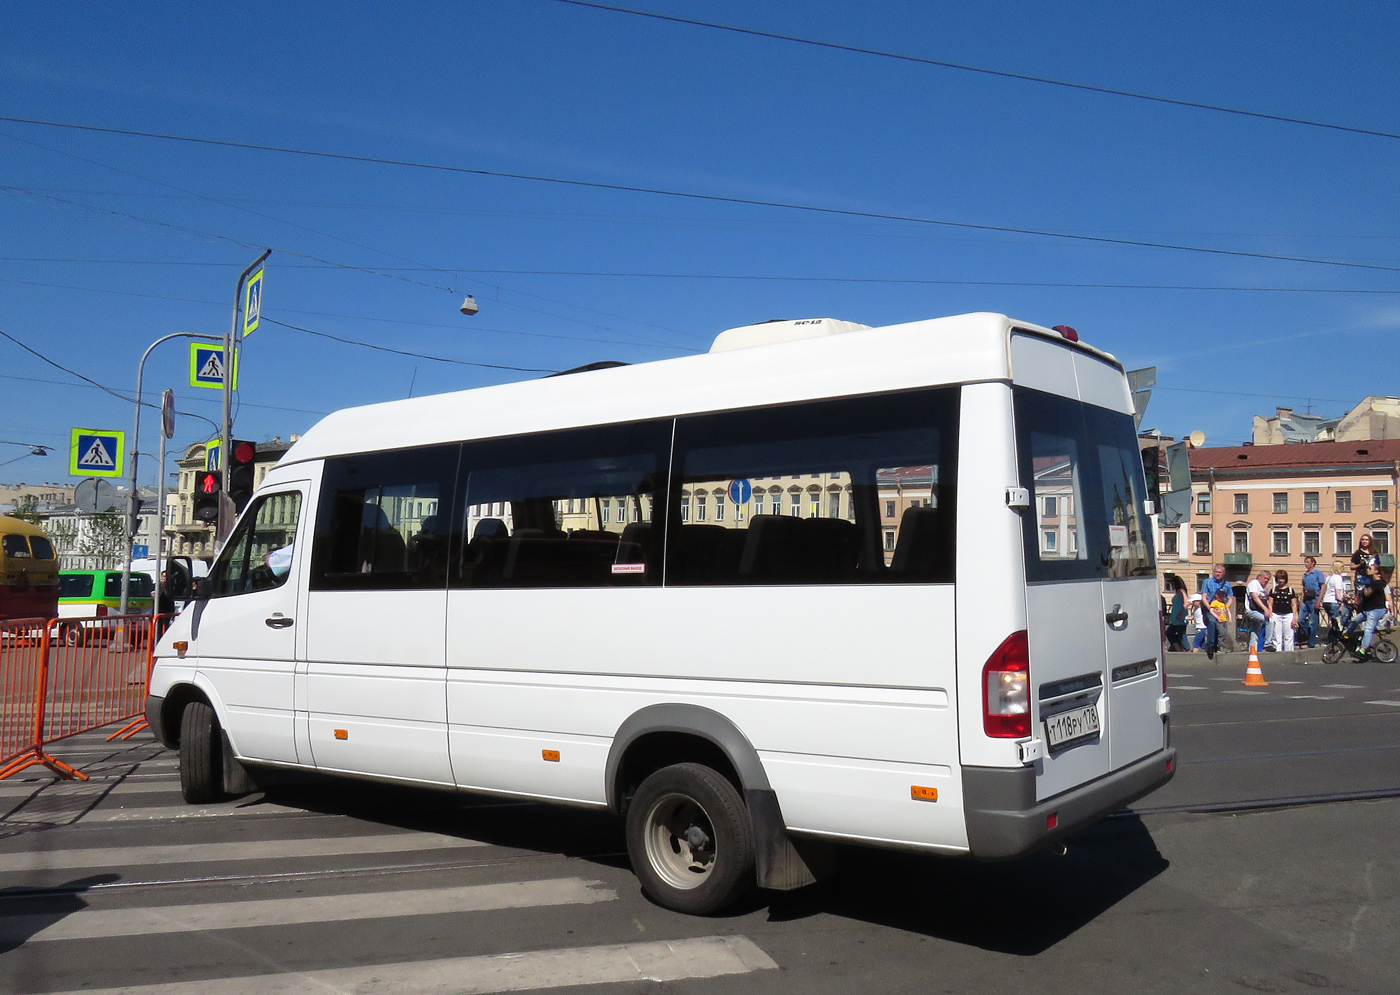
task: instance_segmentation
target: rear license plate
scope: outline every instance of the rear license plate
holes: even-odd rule
[[[1045,733],[1048,745],[1053,749],[1096,736],[1100,730],[1100,721],[1096,703],[1087,706],[1056,714],[1044,719]]]

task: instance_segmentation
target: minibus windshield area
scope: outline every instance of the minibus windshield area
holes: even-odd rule
[[[1145,488],[1133,417],[1055,395],[1019,386],[1014,388],[1018,458],[1021,482],[1030,484],[1032,502],[1023,526],[1027,580],[1036,581],[1147,576],[1156,572],[1152,538],[1143,507]]]

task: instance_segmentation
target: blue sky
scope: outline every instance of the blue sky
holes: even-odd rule
[[[1285,404],[1339,414],[1368,393],[1396,394],[1400,273],[1101,244],[833,216],[0,123],[0,329],[93,379],[129,391],[144,347],[167,331],[223,332],[237,272],[267,245],[266,317],[333,335],[464,362],[556,370],[605,358],[639,362],[703,350],[720,329],[774,317],[830,316],[876,325],[983,309],[1078,328],[1086,340],[1160,374],[1145,424],[1175,435],[1201,428],[1212,445],[1247,440],[1251,415]],[[1391,266],[1400,265],[1400,141],[1188,109],[744,36],[536,0],[461,3],[9,6],[0,65],[0,114],[863,211]],[[1381,130],[1400,131],[1399,8],[1392,4],[1003,4],[647,2],[645,9],[967,64]],[[260,440],[301,431],[337,407],[538,375],[389,355],[266,323],[247,345],[236,435]],[[70,425],[129,429],[132,406],[87,387],[0,339],[0,439],[66,447]],[[147,389],[175,386],[183,408],[217,420],[217,393],[186,389],[184,346],[167,344],[148,363]],[[63,452],[0,468],[0,480],[65,480]],[[1295,288],[1310,292],[1014,286],[1039,283]],[[207,424],[182,418],[175,445],[209,437]],[[477,296],[480,314],[459,315],[460,293]],[[146,419],[142,450],[155,451],[154,419]]]

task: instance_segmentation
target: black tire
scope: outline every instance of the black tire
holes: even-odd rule
[[[201,700],[187,703],[182,714],[179,763],[181,789],[185,802],[192,804],[203,804],[219,800],[222,796],[223,776],[222,732],[216,716],[211,706]]]
[[[1343,658],[1345,651],[1343,644],[1340,639],[1329,641],[1323,650],[1322,657],[1322,661],[1326,664],[1335,664],[1340,662]]]
[[[1396,662],[1398,653],[1395,644],[1384,638],[1377,638],[1370,648],[1371,655],[1378,662],[1388,664]]]
[[[710,915],[725,909],[755,887],[755,861],[751,821],[744,800],[735,786],[712,768],[695,763],[681,763],[658,770],[643,781],[632,799],[627,816],[626,837],[631,864],[645,892],[662,907],[693,915]]]
[[[59,640],[63,645],[73,647],[81,645],[84,641],[84,631],[81,624],[68,624],[60,627],[59,634]]]

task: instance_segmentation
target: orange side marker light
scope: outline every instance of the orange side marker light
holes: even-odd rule
[[[938,797],[938,789],[935,787],[931,787],[915,785],[911,787],[911,799],[915,800],[936,802]]]
[[[189,645],[187,641],[176,641],[171,644],[177,653],[179,658],[183,659],[186,655]]]
[[[333,731],[335,739],[340,740],[348,740],[348,730],[344,729],[335,729]]]
[[[542,751],[542,759],[551,762],[560,762],[560,752],[556,750],[550,750],[546,749]]]

